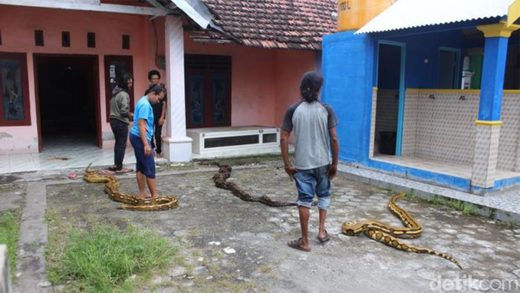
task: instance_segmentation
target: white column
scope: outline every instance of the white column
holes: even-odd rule
[[[177,16],[166,16],[165,25],[165,39],[166,71],[166,83],[168,90],[168,102],[166,136],[163,140],[163,147],[165,156],[169,161],[176,162],[186,162],[191,160],[192,156],[192,139],[186,136],[185,88],[184,59],[184,49],[183,30],[181,18]]]

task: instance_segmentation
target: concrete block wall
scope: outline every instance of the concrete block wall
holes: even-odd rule
[[[507,170],[520,171],[520,164],[516,164],[520,161],[520,150],[519,146],[520,140],[520,91],[517,93],[505,91],[503,98],[502,111],[502,121],[503,123],[500,130],[500,137],[498,155],[498,163],[497,168]]]
[[[412,156],[434,160],[454,162],[471,166],[473,162],[476,132],[475,120],[477,120],[480,94],[479,90],[446,90],[408,89],[405,98],[405,112],[403,134],[402,152],[403,156]],[[504,91],[502,117],[503,124],[501,128],[497,168],[505,170],[520,170],[519,146],[520,138],[520,91]]]

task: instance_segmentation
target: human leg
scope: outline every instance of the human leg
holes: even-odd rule
[[[116,119],[111,119],[110,121],[111,127],[113,131],[115,139],[114,152],[114,166],[117,168],[114,168],[118,170],[122,168],[126,148],[126,144],[128,137],[128,125]]]
[[[312,205],[312,199],[313,199],[316,182],[315,178],[312,175],[308,170],[298,170],[294,175],[295,180],[298,193],[298,199],[297,203],[298,205],[300,222],[301,234],[301,238],[292,241],[288,243],[290,247],[306,251],[310,251],[310,247],[308,233],[308,225],[310,214],[310,209]]]
[[[144,146],[139,137],[134,135],[130,135],[130,140],[131,144],[134,149],[134,152],[136,160],[136,178],[139,190],[139,198],[143,199],[146,197],[145,188],[146,181],[145,172],[145,159],[146,157],[144,151]]]
[[[143,160],[143,172],[145,177],[146,175],[146,183],[150,192],[152,199],[154,199],[158,197],[155,175],[155,164],[154,157],[155,156],[151,155],[149,156],[145,156]]]
[[[157,154],[161,154],[162,152],[162,126],[161,126],[157,124],[155,128],[155,131],[154,135],[156,144],[156,152]]]
[[[316,193],[318,197],[319,219],[319,229],[317,238],[321,243],[328,241],[329,237],[325,227],[326,218],[328,209],[330,205],[331,198],[330,191],[331,185],[330,180],[328,176],[328,170],[329,166],[323,166],[325,167],[315,168],[315,176],[317,180]]]
[[[136,178],[139,190],[139,196],[137,196],[141,199],[145,199],[146,198],[145,185],[145,175],[139,171],[137,172],[136,173]]]

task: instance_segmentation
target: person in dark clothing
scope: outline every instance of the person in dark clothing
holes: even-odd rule
[[[123,163],[128,136],[128,128],[130,120],[133,119],[133,113],[130,112],[130,91],[133,87],[133,79],[131,75],[127,73],[116,79],[117,84],[112,93],[112,96],[110,102],[110,125],[115,138],[114,153],[114,165],[108,168],[110,171],[121,172],[128,171],[123,168]]]
[[[154,116],[154,134],[152,140],[152,148],[155,149],[155,153],[157,156],[161,156],[162,150],[162,128],[164,124],[166,117],[166,103],[167,99],[166,88],[164,84],[160,83],[161,79],[160,71],[156,70],[151,70],[148,74],[148,79],[151,85],[159,85],[163,88],[163,92],[159,98],[159,103],[152,105]]]
[[[152,104],[153,111],[154,115],[154,136],[152,140],[152,144],[155,149],[157,156],[160,156],[162,152],[162,128],[164,124],[165,120],[165,113],[166,101],[167,95],[165,86],[163,84],[159,84],[163,90],[159,96],[159,102],[155,104]]]

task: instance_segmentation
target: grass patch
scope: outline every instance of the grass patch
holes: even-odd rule
[[[409,200],[416,200],[430,203],[436,205],[445,206],[456,210],[461,212],[465,215],[479,215],[477,206],[473,204],[458,200],[448,198],[444,198],[438,195],[434,195],[432,199],[419,198],[413,190],[410,192],[406,193],[405,198]]]
[[[163,270],[173,262],[177,249],[165,239],[148,230],[144,230],[129,226],[126,230],[122,231],[115,227],[103,225],[95,225],[89,230],[82,230],[75,228],[70,229],[62,245],[55,245],[59,242],[54,242],[47,254],[49,261],[48,277],[52,284],[67,284],[67,292],[129,292],[136,291],[139,281],[148,279],[153,272]],[[138,274],[138,278],[132,277]]]
[[[0,212],[0,244],[6,244],[8,250],[9,264],[11,272],[15,271],[16,265],[17,250],[19,237],[20,215],[20,210],[10,210],[12,211]],[[13,280],[15,274],[13,273],[12,276]]]

